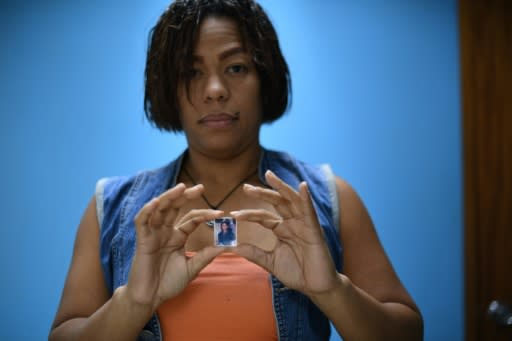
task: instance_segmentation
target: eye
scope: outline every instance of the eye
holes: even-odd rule
[[[248,67],[243,64],[235,64],[230,66],[229,66],[227,70],[228,73],[236,74],[247,73],[248,69]]]
[[[186,76],[188,79],[192,79],[197,78],[202,75],[202,71],[200,69],[196,68],[190,68],[190,69],[186,71]]]

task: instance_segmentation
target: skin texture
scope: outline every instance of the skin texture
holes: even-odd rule
[[[247,150],[259,147],[259,133],[262,117],[260,95],[260,85],[259,78],[251,57],[245,50],[236,23],[232,21],[223,20],[227,25],[218,25],[219,19],[213,18],[205,20],[202,26],[196,51],[194,55],[194,62],[188,97],[185,86],[180,87],[179,94],[181,113],[180,117],[187,139],[189,150],[193,153],[199,153],[210,158],[219,159],[227,159]],[[224,126],[214,126],[213,120],[227,118]]]
[[[332,261],[314,210],[306,183],[302,183],[297,192],[269,171],[264,175],[271,189],[264,187],[256,176],[251,177],[224,202],[220,210],[209,210],[201,196],[206,196],[210,202],[217,202],[225,196],[227,188],[232,188],[256,168],[260,154],[259,133],[261,122],[260,82],[250,56],[246,51],[235,22],[225,18],[210,17],[202,23],[195,53],[195,61],[188,95],[183,85],[179,92],[181,117],[189,148],[184,165],[199,185],[193,186],[189,178],[180,173],[179,183],[145,205],[136,216],[135,223],[137,235],[135,254],[127,285],[118,288],[111,298],[104,283],[99,257],[99,232],[94,198],[89,205],[78,229],[73,257],[60,304],[50,335],[50,340],[134,340],[146,322],[162,302],[179,294],[214,257],[226,250],[211,246],[211,231],[204,223],[212,219],[230,215],[238,220],[238,247],[228,249],[267,269],[288,287],[306,294],[325,313],[345,340],[422,340],[421,314],[395,273],[380,243],[367,211],[357,194],[346,182],[338,177],[337,184],[340,206],[340,233],[345,253],[344,274],[338,274]],[[185,251],[197,251],[194,257],[186,256]]]

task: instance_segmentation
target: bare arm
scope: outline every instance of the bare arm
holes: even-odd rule
[[[338,331],[347,340],[423,340],[422,318],[418,309],[397,276],[379,240],[370,217],[364,205],[354,190],[345,182],[338,178],[337,183],[341,214],[340,218],[341,236],[344,248],[344,274],[338,274],[338,288],[312,298],[319,307],[331,320]]]
[[[310,297],[332,322],[345,341],[397,340],[412,341],[422,340],[422,321],[419,311],[396,275],[380,243],[370,218],[363,204],[354,191],[342,179],[337,179],[337,186],[340,198],[340,222],[345,258],[345,274],[339,274],[336,270],[327,247],[306,183],[301,183],[297,192],[271,172],[266,172],[266,179],[274,190],[245,185],[244,190],[247,195],[266,201],[274,206],[276,212],[261,210],[246,210],[230,212],[236,219],[256,222],[273,231],[278,239],[275,249],[271,251],[265,251],[254,246],[245,244],[233,249],[239,254],[267,269],[288,287],[299,291]]]
[[[151,308],[140,306],[128,299],[124,287],[119,288],[111,298],[104,281],[99,254],[99,228],[97,220],[95,199],[93,198],[88,205],[77,232],[72,260],[64,288],[60,304],[48,339],[52,341],[65,340],[135,340],[139,332],[151,315]]]
[[[99,254],[99,226],[96,218],[95,199],[91,200],[78,229],[72,261],[57,314],[49,336],[50,341],[73,340],[135,340],[142,329],[159,305],[164,301],[179,294],[194,277],[217,255],[222,252],[221,248],[207,247],[198,251],[194,257],[186,257],[184,247],[189,235],[201,224],[222,215],[223,211],[203,210],[191,210],[178,220],[177,215],[180,208],[188,199],[199,197],[203,189],[201,185],[186,189],[183,184],[179,184],[148,203],[139,211],[134,221],[137,234],[136,249],[127,284],[116,289],[112,297],[110,297],[104,281]]]

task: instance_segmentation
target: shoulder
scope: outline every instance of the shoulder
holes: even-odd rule
[[[139,171],[134,174],[126,176],[117,176],[105,177],[98,180],[96,184],[96,200],[114,196],[123,196],[125,195],[135,188],[142,190],[152,187],[157,187],[168,186],[174,179],[173,177],[180,166],[183,155],[163,166],[156,168],[143,170]]]
[[[339,216],[340,236],[343,240],[347,252],[352,251],[350,245],[358,245],[364,249],[367,241],[370,244],[378,244],[378,237],[371,217],[362,199],[352,185],[340,177],[336,176],[336,188],[339,199]]]
[[[286,152],[266,149],[264,151],[262,163],[264,170],[268,169],[272,169],[278,176],[281,175],[286,178],[288,174],[295,177],[300,181],[315,182],[334,181],[334,175],[329,164],[325,163],[316,164],[314,163],[306,162]],[[294,187],[294,184],[288,183]]]
[[[95,193],[96,209],[100,225],[102,225],[105,216],[110,216],[116,212],[120,213],[120,210],[129,209],[136,209],[152,198],[158,195],[167,189],[175,179],[175,170],[178,166],[180,160],[175,160],[170,163],[162,167],[140,171],[132,175],[126,176],[119,176],[105,177],[98,180],[96,184]]]
[[[365,205],[364,204],[358,193],[350,183],[344,179],[339,176],[335,176],[335,182],[337,195],[339,199],[339,203],[340,211],[342,214],[341,219],[346,218],[351,218],[350,220],[356,219],[362,215],[366,215],[367,214]]]
[[[141,182],[145,181],[158,180],[162,181],[167,174],[170,166],[170,163],[168,165],[161,167],[153,169],[143,170],[139,171],[134,174],[130,175],[116,176],[104,177],[99,179],[96,184],[96,194],[106,194],[104,195],[125,191]]]
[[[335,177],[336,191],[340,200],[340,205],[344,207],[351,209],[357,208],[362,209],[364,208],[364,204],[356,189],[346,180],[341,177],[337,175]]]
[[[335,175],[334,180],[335,180],[336,188],[338,194],[340,198],[350,202],[359,199],[359,196],[356,191],[353,187],[348,181],[337,175]]]

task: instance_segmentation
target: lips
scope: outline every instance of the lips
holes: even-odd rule
[[[198,123],[210,127],[219,128],[228,127],[232,125],[236,121],[238,121],[239,117],[239,112],[233,114],[225,113],[210,113],[198,120]]]

